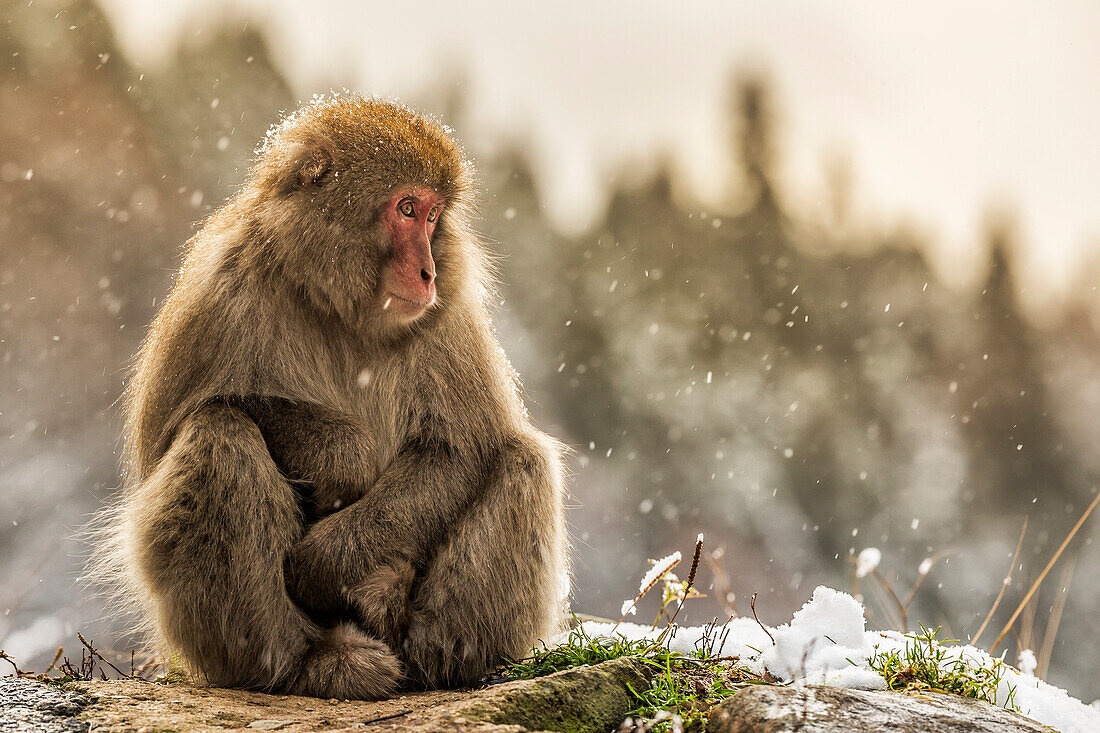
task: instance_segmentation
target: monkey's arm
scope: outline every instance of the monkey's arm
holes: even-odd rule
[[[325,631],[308,618],[288,597],[284,583],[283,556],[304,532],[292,488],[278,470],[255,423],[239,409],[217,400],[201,407],[183,421],[167,453],[160,460],[155,471],[134,488],[122,514],[132,566],[154,600],[157,623],[166,640],[211,684],[284,691],[328,697],[385,697],[397,686],[402,672],[397,659],[385,645],[350,628],[340,627]]]
[[[366,586],[390,585],[409,586],[415,568],[444,533],[447,526],[469,506],[484,480],[484,461],[475,451],[461,451],[427,431],[408,441],[363,497],[347,507],[316,521],[293,550],[287,561],[288,586],[292,595],[310,611],[330,614],[348,606],[359,607]]]
[[[230,402],[246,412],[258,425],[273,459],[288,480],[309,490],[301,491],[307,523],[347,506],[363,495],[369,488],[369,477],[374,475],[376,468],[373,464],[375,452],[371,448],[367,429],[354,417],[314,404],[273,397],[250,396],[232,398]]]
[[[472,684],[504,658],[521,659],[541,640],[559,629],[567,583],[559,447],[543,435],[533,431],[516,436],[503,447],[487,471],[486,482],[477,499],[451,529],[416,586],[410,608],[406,637],[401,645],[394,647],[405,661],[408,677],[426,687]]]

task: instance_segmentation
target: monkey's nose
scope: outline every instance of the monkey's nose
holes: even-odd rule
[[[420,276],[422,280],[426,283],[431,283],[435,278],[434,272],[430,272],[426,269],[422,268],[420,271]]]

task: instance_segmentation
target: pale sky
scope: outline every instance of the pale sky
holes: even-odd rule
[[[272,33],[274,58],[303,96],[335,83],[368,93],[410,96],[443,71],[465,63],[478,130],[528,132],[552,215],[567,228],[583,227],[603,203],[604,183],[625,162],[670,152],[701,197],[714,201],[723,190],[725,93],[731,69],[763,68],[777,85],[784,188],[797,205],[815,206],[824,191],[823,163],[842,152],[853,168],[856,212],[868,226],[913,220],[936,239],[938,267],[958,281],[973,274],[984,214],[992,204],[1012,207],[1027,245],[1029,287],[1073,286],[1085,259],[1100,257],[1100,3],[1095,0],[994,0],[990,2],[881,0],[728,0],[724,2],[601,2],[561,0],[552,6],[519,2],[375,3],[350,1],[240,0],[234,4],[209,0],[106,0],[105,5],[130,55],[150,66],[162,61],[180,29],[223,15],[250,17]]]

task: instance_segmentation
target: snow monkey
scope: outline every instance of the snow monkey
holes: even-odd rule
[[[242,187],[189,241],[183,266],[141,349],[125,398],[124,501],[112,515],[100,573],[116,573],[163,643],[210,684],[337,698],[383,698],[402,686],[435,687],[471,684],[505,657],[519,658],[560,624],[566,571],[560,445],[533,427],[522,404],[517,381],[496,339],[487,310],[487,257],[469,225],[470,164],[442,126],[395,103],[347,96],[310,103],[272,129]]]

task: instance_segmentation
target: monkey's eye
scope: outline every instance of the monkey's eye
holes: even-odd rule
[[[428,222],[435,222],[441,213],[443,206],[435,206],[429,213],[427,219]]]
[[[413,204],[411,200],[406,199],[399,204],[398,209],[401,214],[410,218],[415,218],[415,213]]]

